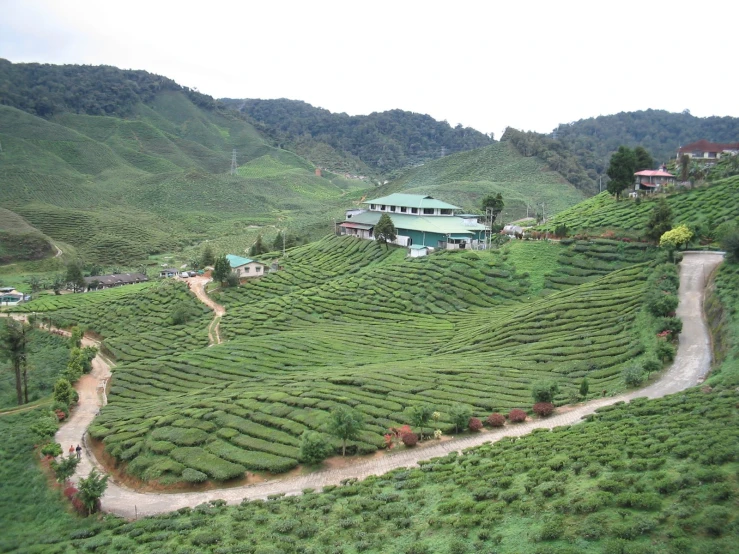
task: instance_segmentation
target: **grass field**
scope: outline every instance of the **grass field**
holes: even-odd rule
[[[644,232],[647,222],[656,202],[662,195],[636,203],[628,198],[617,202],[612,196],[605,192],[561,212],[548,221],[545,227],[553,231],[557,225],[565,224],[571,232],[587,230],[617,229],[638,236]],[[666,196],[666,200],[672,211],[674,225],[684,223],[690,225],[702,224],[712,228],[726,221],[739,218],[739,177],[731,177],[707,186],[683,191]]]
[[[178,482],[186,467],[203,471],[216,481],[239,477],[245,470],[282,472],[299,464],[299,437],[304,430],[318,430],[337,448],[338,444],[326,434],[327,413],[341,404],[362,411],[368,425],[360,439],[350,444],[350,452],[368,453],[382,447],[386,428],[410,422],[407,408],[428,403],[443,414],[438,426],[445,432],[453,431],[449,411],[454,403],[464,403],[478,416],[531,406],[531,385],[552,378],[560,384],[559,403],[566,402],[586,375],[594,390],[621,391],[620,368],[654,346],[643,338],[642,297],[648,273],[647,255],[637,246],[622,252],[610,241],[556,246],[531,243],[536,252],[557,248],[556,266],[527,267],[535,277],[517,271],[509,253],[523,245],[492,253],[442,252],[425,258],[406,259],[404,249],[386,249],[374,242],[330,236],[317,243],[292,249],[282,271],[224,292],[217,299],[228,308],[220,328],[226,343],[206,349],[209,313],[188,296],[182,284],[148,284],[83,295],[42,298],[21,308],[26,311],[44,311],[60,325],[77,322],[105,336],[104,346],[119,360],[110,392],[110,403],[89,430],[133,474],[147,481]],[[555,277],[543,271],[571,269],[582,256],[593,268],[588,272],[562,278],[542,299],[529,300]],[[185,304],[194,314],[185,328],[165,323],[175,306]]]

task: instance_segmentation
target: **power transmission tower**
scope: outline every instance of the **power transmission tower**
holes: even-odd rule
[[[232,153],[232,157],[230,173],[231,175],[235,175],[237,174],[237,170],[236,153],[236,149],[233,149]]]

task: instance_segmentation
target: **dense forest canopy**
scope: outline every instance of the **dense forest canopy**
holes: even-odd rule
[[[535,156],[546,162],[549,168],[563,176],[566,180],[585,193],[594,194],[598,192],[598,187],[595,181],[596,175],[594,171],[585,171],[578,160],[562,142],[550,138],[542,134],[533,132],[525,132],[507,127],[500,141],[508,141],[525,157]]]
[[[678,147],[703,139],[713,142],[739,142],[739,118],[731,117],[711,117],[701,118],[693,116],[687,110],[682,113],[673,113],[663,110],[650,110],[627,112],[585,119],[562,125],[556,130],[556,139],[578,157],[582,167],[604,175],[611,154],[622,144],[631,147],[642,146],[651,153],[657,165],[675,158]]]
[[[453,153],[486,146],[494,142],[494,138],[471,128],[460,125],[453,127],[446,122],[438,122],[430,116],[401,110],[394,110],[367,115],[351,116],[344,113],[334,113],[303,102],[284,99],[270,100],[249,99],[245,100],[221,99],[222,102],[244,112],[257,122],[262,124],[270,134],[288,146],[298,140],[308,138],[328,144],[335,150],[358,157],[366,165],[379,172],[387,173],[400,168],[415,165]]]
[[[70,112],[91,115],[113,115],[122,117],[129,116],[135,104],[151,102],[159,91],[183,91],[192,102],[202,108],[211,109],[217,104],[213,98],[178,84],[171,79],[139,70],[122,70],[112,66],[58,65],[31,63],[14,64],[0,57],[0,104],[10,106],[41,117],[49,117],[57,113]]]

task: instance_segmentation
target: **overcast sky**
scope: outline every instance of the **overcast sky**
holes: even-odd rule
[[[397,108],[427,114],[454,125],[458,123],[500,136],[506,126],[548,133],[559,124],[599,115],[650,108],[692,112],[696,116],[723,115],[739,116],[736,63],[738,1],[624,1],[433,1],[283,1],[197,2],[153,0],[0,0],[0,57],[16,62],[105,64],[159,73],[214,97],[299,99],[335,112],[363,114]]]

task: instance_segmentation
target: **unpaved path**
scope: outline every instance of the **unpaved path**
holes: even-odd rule
[[[658,381],[643,389],[608,398],[603,398],[575,406],[568,411],[543,420],[538,420],[450,440],[411,450],[402,450],[364,462],[341,468],[232,488],[190,493],[141,493],[110,480],[102,502],[103,510],[128,518],[163,513],[221,498],[231,504],[239,503],[243,499],[263,499],[272,494],[284,493],[288,495],[300,494],[304,488],[319,489],[327,485],[336,485],[346,478],[364,478],[371,475],[379,475],[397,468],[416,466],[419,460],[429,459],[507,437],[519,437],[539,428],[551,428],[578,423],[585,416],[594,412],[598,408],[638,397],[656,398],[679,391],[702,382],[710,369],[711,355],[709,335],[703,317],[703,294],[708,277],[722,259],[722,253],[686,253],[680,267],[681,278],[678,313],[683,321],[683,328],[675,361]],[[57,439],[65,450],[79,442],[98,407],[98,396],[92,392],[96,382],[82,385],[80,406],[71,420],[58,432]],[[89,451],[85,449],[82,466],[74,477],[75,481],[88,473],[93,464]],[[107,368],[99,366],[93,372],[93,377],[103,375]]]
[[[188,286],[198,299],[212,309],[215,315],[213,320],[208,328],[208,336],[211,345],[218,344],[222,342],[220,335],[219,329],[221,318],[225,315],[226,311],[222,305],[218,304],[208,296],[205,287],[212,279],[207,277],[199,276],[181,280],[188,283]]]

